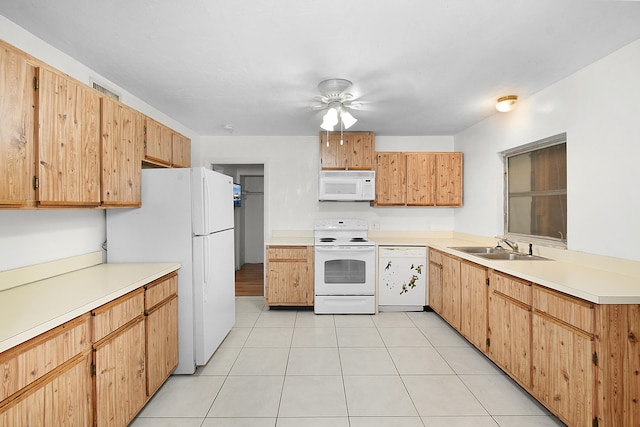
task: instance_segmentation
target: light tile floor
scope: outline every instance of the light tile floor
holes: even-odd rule
[[[241,427],[488,427],[559,426],[563,425],[433,312],[385,313],[374,315],[316,315],[311,311],[268,310],[262,297],[238,297],[236,301],[236,325],[205,367],[200,367],[194,376],[171,376],[131,425],[135,427]]]

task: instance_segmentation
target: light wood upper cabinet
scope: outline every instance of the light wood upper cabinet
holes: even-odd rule
[[[35,206],[35,191],[33,187],[33,182],[35,175],[35,152],[36,148],[34,130],[35,99],[34,80],[36,73],[35,68],[23,53],[0,42],[0,115],[1,119],[0,130],[0,208],[10,208]]]
[[[487,326],[488,322],[487,317],[488,290],[487,281],[487,268],[465,261],[461,261],[460,275],[461,287],[461,325],[460,332],[473,344],[482,351],[486,351]]]
[[[451,153],[436,153],[436,175],[435,204],[438,206],[462,206],[462,189],[463,185],[462,176],[462,153],[458,152]]]
[[[322,169],[334,169],[343,170],[347,169],[356,170],[374,170],[375,146],[375,137],[373,132],[343,132],[341,144],[341,132],[320,132],[320,151],[321,165]]]
[[[406,157],[404,153],[398,152],[376,152],[376,197],[375,204],[379,206],[402,205],[406,205]]]
[[[420,206],[462,206],[462,153],[454,152],[433,153],[429,152],[413,152],[409,153],[397,152],[376,152],[376,198],[374,205],[378,206],[393,205]]]
[[[37,175],[38,179],[37,198],[40,206],[63,207],[98,206],[100,201],[100,96],[97,91],[76,82],[67,77],[44,68],[38,68],[37,107],[36,111],[38,127]]]
[[[174,132],[172,135],[172,167],[177,168],[189,168],[191,165],[191,143],[190,139],[180,134]]]
[[[266,281],[265,293],[267,305],[298,306],[312,306],[314,293],[313,246],[267,246]]]
[[[171,129],[148,117],[146,117],[144,149],[144,160],[150,163],[166,167],[171,167],[172,149],[172,133]]]
[[[103,97],[101,101],[101,163],[102,167],[101,186],[101,198],[103,206],[112,207],[139,207],[141,203],[141,156],[144,137],[144,118],[141,113],[107,97]]]

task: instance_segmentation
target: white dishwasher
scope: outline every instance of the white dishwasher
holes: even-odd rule
[[[378,299],[379,311],[422,311],[426,305],[427,273],[427,247],[407,246],[380,246],[378,252],[378,263],[379,269],[378,282]]]

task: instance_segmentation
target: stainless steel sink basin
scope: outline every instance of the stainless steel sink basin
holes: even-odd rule
[[[502,253],[506,253],[506,250],[504,248],[491,246],[469,246],[465,247],[451,247],[449,248],[470,254],[487,254]]]
[[[449,247],[452,249],[467,253],[471,255],[494,260],[531,260],[529,261],[538,260],[548,260],[548,258],[509,251],[501,247],[479,246],[468,246],[464,247]]]
[[[504,251],[501,253],[483,253],[471,254],[473,255],[487,259],[498,260],[521,260],[525,261],[542,260],[548,260],[548,258],[532,255]]]

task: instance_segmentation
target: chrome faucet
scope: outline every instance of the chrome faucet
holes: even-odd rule
[[[516,242],[508,240],[507,238],[501,238],[498,243],[498,246],[500,246],[500,243],[504,243],[503,242],[510,247],[512,251],[517,252],[518,250],[518,246]]]

